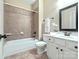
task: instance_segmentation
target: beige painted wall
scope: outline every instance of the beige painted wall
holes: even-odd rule
[[[44,0],[44,18],[49,17],[50,18],[54,17],[54,20],[53,20],[55,23],[59,25],[59,9],[63,8],[69,5],[76,3],[78,0]],[[57,29],[60,27],[56,28]],[[51,29],[51,31],[52,31],[52,30]]]
[[[10,33],[13,35],[11,36],[10,36],[6,39],[9,40],[13,40],[25,38],[31,38],[32,36],[32,31],[31,33],[32,27],[31,28],[32,22],[32,12],[30,12],[26,10],[14,7],[15,6],[6,5],[5,3],[4,10],[4,33]],[[24,34],[21,34],[21,32],[24,32]]]
[[[55,19],[53,21],[57,24],[59,24],[59,13],[58,15],[59,12],[57,6],[57,4],[58,0],[44,0],[44,18],[48,18],[46,17],[51,18],[53,17]],[[53,28],[51,26],[51,31],[53,31]],[[58,29],[57,27],[56,29]]]
[[[32,11],[31,6],[32,5],[30,5],[26,2],[22,0],[4,0],[5,4],[8,4],[14,6],[25,9],[31,11]]]

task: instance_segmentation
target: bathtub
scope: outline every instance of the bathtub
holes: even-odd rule
[[[4,57],[5,57],[16,54],[17,53],[18,53],[29,50],[30,49],[36,48],[35,43],[39,40],[35,40],[32,38],[24,38],[26,39],[22,39],[14,40],[6,42],[5,46],[4,47]]]

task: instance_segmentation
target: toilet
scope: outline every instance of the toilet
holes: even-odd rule
[[[40,54],[42,54],[47,51],[46,50],[47,43],[43,41],[40,41],[36,42],[37,53]]]

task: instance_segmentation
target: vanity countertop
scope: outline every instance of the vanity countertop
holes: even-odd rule
[[[73,41],[78,42],[78,36],[74,35],[66,36],[62,34],[58,33],[52,33],[50,34],[42,34],[45,36],[49,36],[57,38],[66,39],[64,40],[69,40]]]

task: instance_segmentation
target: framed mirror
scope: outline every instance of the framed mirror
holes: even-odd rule
[[[74,4],[69,6],[62,9],[60,9],[59,14],[60,19],[59,22],[60,27],[60,31],[78,31],[78,3],[76,3]]]

